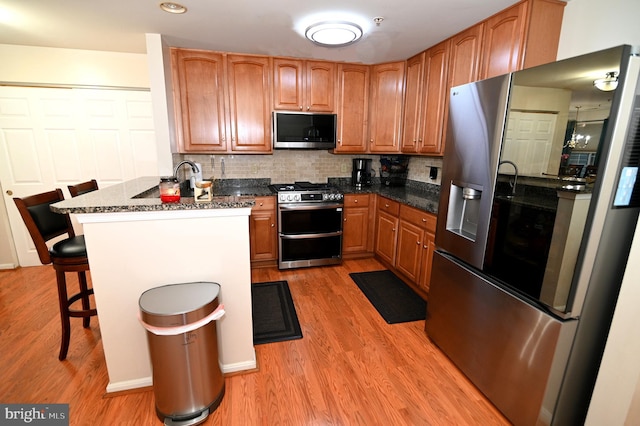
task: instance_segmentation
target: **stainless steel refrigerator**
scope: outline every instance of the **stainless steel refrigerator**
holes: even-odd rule
[[[489,399],[516,425],[556,424],[565,425],[583,424],[615,306],[640,208],[640,182],[635,180],[640,164],[640,60],[631,46],[621,46],[457,87],[451,89],[440,202],[426,323],[426,334]],[[616,90],[602,91],[593,82],[602,78],[610,89],[617,82]]]

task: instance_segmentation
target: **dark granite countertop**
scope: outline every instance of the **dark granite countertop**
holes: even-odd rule
[[[251,207],[255,204],[255,197],[276,195],[268,188],[271,183],[269,178],[253,179],[236,179],[214,180],[214,197],[211,202],[195,203],[193,197],[182,197],[179,203],[162,203],[159,198],[158,185],[159,177],[150,175],[108,187],[54,204],[51,210],[61,213],[70,213],[74,214],[87,213],[132,212],[151,211],[234,208]],[[336,186],[345,193],[367,193],[378,194],[408,205],[437,215],[439,195],[439,186],[415,181],[408,181],[406,186],[384,186],[375,181],[372,186],[358,189],[351,185],[351,178],[329,178],[328,182]]]
[[[408,180],[405,186],[385,186],[374,180],[372,186],[358,189],[353,186],[350,178],[341,178],[333,179],[329,178],[329,183],[337,186],[342,191],[347,194],[368,193],[377,194],[421,210],[437,215],[438,210],[440,187],[432,184]]]
[[[107,187],[53,204],[51,208],[54,212],[75,214],[92,213],[139,212],[191,210],[250,208],[255,204],[255,194],[247,195],[246,191],[223,193],[217,193],[214,187],[214,196],[211,202],[196,203],[193,197],[182,197],[178,203],[162,203],[159,197],[158,185],[159,181],[159,176],[147,176]]]

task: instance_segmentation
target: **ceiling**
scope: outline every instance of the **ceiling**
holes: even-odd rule
[[[175,0],[188,8],[187,14],[177,15],[164,12],[159,7],[160,0],[0,0],[0,44],[9,44],[138,53],[146,53],[145,33],[162,34],[167,45],[172,46],[245,53],[320,59],[372,64],[405,59],[437,43],[517,2],[512,0],[324,0],[320,2],[285,0]],[[338,48],[320,47],[306,40],[301,34],[310,23],[335,19],[352,20],[363,28],[365,34],[361,40],[349,46]],[[384,18],[380,26],[373,23],[374,17]]]

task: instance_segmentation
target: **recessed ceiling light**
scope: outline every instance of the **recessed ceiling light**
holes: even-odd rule
[[[182,14],[186,12],[187,8],[184,6],[180,4],[171,2],[164,2],[159,5],[161,9],[167,12],[175,14]]]
[[[363,36],[362,28],[356,24],[343,21],[338,21],[332,22],[326,21],[314,24],[308,27],[305,32],[305,36],[311,41],[319,45],[330,47],[339,47],[354,43]]]

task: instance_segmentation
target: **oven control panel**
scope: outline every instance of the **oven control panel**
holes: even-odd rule
[[[309,191],[287,191],[283,192],[278,192],[278,203],[296,203],[300,202],[307,203],[334,202],[343,200],[343,194],[339,192],[327,192],[323,191],[319,192]]]

